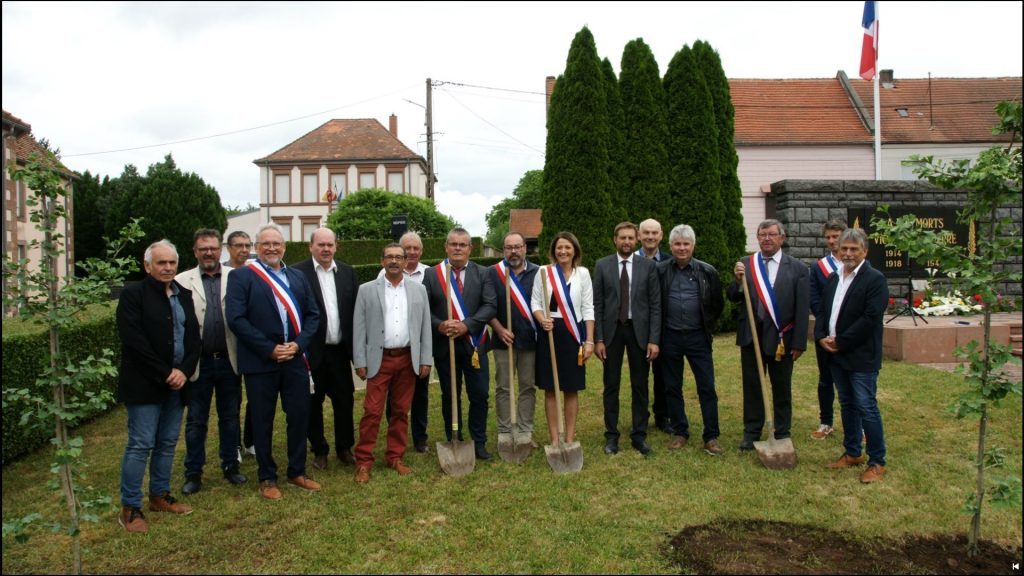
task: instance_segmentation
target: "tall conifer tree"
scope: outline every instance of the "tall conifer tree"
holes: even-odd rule
[[[629,201],[627,193],[628,183],[624,161],[625,149],[625,129],[621,96],[619,90],[619,83],[611,63],[608,58],[603,58],[602,63],[602,71],[604,75],[606,96],[609,118],[609,163],[610,193],[614,206],[621,208],[627,206]],[[626,218],[624,209],[622,218]]]
[[[667,225],[668,212],[666,205],[669,191],[667,145],[670,137],[666,122],[665,95],[657,63],[651,50],[641,38],[629,41],[623,52],[619,84],[619,89],[622,99],[625,141],[625,152],[621,159],[625,167],[627,186],[622,203],[626,208],[628,218],[635,223],[652,217]]]
[[[608,214],[612,207],[610,189],[608,144],[610,139],[605,81],[593,36],[585,26],[575,37],[570,48],[564,73],[556,82],[548,112],[548,126],[542,200],[543,231],[540,240],[541,251],[546,254],[552,237],[561,230],[571,231],[578,237],[583,249],[584,265],[590,266],[595,260],[613,249],[611,229],[615,226]]]

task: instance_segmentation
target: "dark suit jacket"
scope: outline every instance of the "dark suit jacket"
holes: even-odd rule
[[[630,298],[632,326],[638,343],[643,349],[650,343],[659,344],[662,324],[661,307],[661,294],[655,262],[634,254],[633,260],[630,287]],[[607,343],[612,340],[616,332],[619,304],[619,280],[621,272],[618,253],[597,260],[593,279],[595,314],[595,341]]]
[[[843,369],[855,372],[872,372],[880,369],[882,357],[883,315],[888,304],[889,294],[887,282],[883,274],[874,268],[865,260],[842,301],[836,327],[836,345],[838,352],[831,354],[830,360]],[[817,316],[815,326],[815,340],[828,337],[833,301],[842,272],[841,270],[831,276],[821,296],[821,313]]]
[[[275,346],[285,342],[276,297],[268,285],[247,266],[232,270],[228,277],[225,311],[227,321],[237,340],[237,360],[239,372],[243,374],[273,372],[283,366],[269,357]],[[302,273],[287,266],[285,272],[302,317],[302,330],[300,334],[292,338],[303,352],[307,352],[319,326],[319,309],[311,288]],[[297,358],[292,361],[303,361]]]
[[[780,315],[779,322],[783,328],[792,321],[794,326],[785,333],[784,342],[787,354],[793,350],[806,350],[809,319],[809,292],[806,265],[791,256],[783,254],[774,286]],[[752,284],[751,275],[748,270],[744,277],[751,299],[763,355],[767,358],[774,358],[779,339],[777,330],[767,312],[763,310]],[[742,292],[734,278],[727,289],[727,297],[731,301],[740,303],[736,345],[747,346],[753,343]],[[750,258],[744,257],[743,262],[748,263]]]
[[[532,323],[528,319],[524,318],[513,301],[512,308],[512,329],[515,339],[513,344],[515,349],[535,350],[537,341],[537,334]],[[497,271],[497,263],[487,269],[496,295],[496,318],[503,327],[507,328],[507,305],[505,295],[505,287]],[[528,260],[523,274],[519,279],[526,299],[530,299],[534,282],[540,267]],[[491,343],[491,349],[507,350],[507,346],[498,338],[492,338]],[[527,306],[527,313],[532,314],[529,304]]]
[[[181,370],[187,377],[195,371],[201,351],[201,340],[191,292],[175,282],[179,290],[178,299],[185,313],[184,356],[181,364],[174,364],[173,318],[170,301],[161,282],[148,276],[142,281],[125,287],[120,297],[116,313],[116,321],[122,346],[118,390],[118,399],[127,404],[159,404],[165,401],[170,391],[166,379],[174,368]],[[182,390],[182,401],[186,401],[187,384]]]
[[[355,302],[359,287],[354,268],[335,259],[336,267],[334,278],[337,306],[339,312],[342,337],[341,343],[352,358],[353,344],[353,317]],[[308,354],[311,369],[316,369],[319,365],[322,357],[327,335],[327,327],[326,308],[324,304],[324,296],[316,270],[317,262],[311,258],[295,265],[294,268],[302,272],[313,291],[321,316],[317,332],[311,342]]]
[[[467,311],[466,325],[470,334],[477,335],[484,329],[497,312],[495,292],[490,273],[484,268],[473,262],[469,262],[464,273],[464,291],[463,295]],[[434,339],[432,344],[435,360],[447,359],[449,355],[449,347],[446,337],[438,333],[439,324],[449,318],[446,308],[446,294],[437,276],[436,266],[432,266],[424,273],[423,286],[427,289],[431,318],[431,329]],[[463,337],[456,340],[456,346],[464,346],[468,351],[472,348],[470,343]],[[480,353],[486,352],[487,348],[486,344],[481,346]]]
[[[826,276],[822,271],[818,264],[818,259],[808,267],[809,283],[809,298],[811,313],[817,317],[821,312],[822,293],[827,285],[830,276]]]

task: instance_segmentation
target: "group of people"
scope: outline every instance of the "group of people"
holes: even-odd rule
[[[572,232],[558,232],[548,248],[548,265],[529,263],[525,237],[511,232],[503,238],[503,261],[486,268],[470,260],[471,240],[468,231],[457,227],[446,235],[446,259],[431,268],[421,263],[422,241],[413,231],[383,248],[379,277],[359,286],[353,268],[335,259],[337,241],[331,229],[317,229],[309,239],[310,258],[293,266],[284,265],[285,240],[276,224],[262,225],[253,244],[244,232],[233,232],[227,239],[230,261],[221,264],[220,232],[208,228],[195,232],[193,250],[199,266],[179,274],[177,249],[165,239],[150,246],[144,256],[146,279],[123,290],[116,319],[123,346],[118,398],[128,406],[128,438],[121,475],[121,524],[130,532],[146,532],[141,487],[147,462],[150,468],[149,510],[188,514],[192,508],[170,496],[171,465],[184,411],[187,406],[184,495],[201,491],[210,405],[216,395],[221,472],[230,484],[249,481],[239,470],[242,444],[254,446],[260,495],[272,501],[282,498],[271,442],[278,397],[286,414],[288,484],[310,492],[321,489],[306,470],[308,440],[316,470],[327,469],[330,449],[324,433],[323,402],[329,396],[333,404],[335,453],[343,464],[355,466],[355,482],[370,482],[381,419],[387,420],[385,463],[400,476],[414,473],[403,459],[411,430],[413,450],[428,453],[427,423],[430,371],[437,370],[446,439],[463,441],[462,386],[468,400],[468,428],[477,460],[488,460],[489,349],[494,351],[498,435],[518,435],[532,446],[536,388],[543,390],[550,442],[574,442],[580,392],[586,388],[586,362],[594,355],[603,363],[604,453],[619,452],[619,401],[623,356],[628,360],[631,396],[630,444],[644,456],[650,454],[648,376],[654,368],[654,425],[670,434],[668,450],[686,447],[691,434],[682,393],[684,364],[690,362],[703,419],[702,450],[712,456],[722,455],[712,350],[713,336],[724,307],[723,288],[716,268],[694,257],[697,242],[693,228],[682,223],[669,231],[669,254],[661,252],[662,229],[653,218],[639,224],[623,222],[612,231],[616,253],[597,260],[593,276],[581,265],[582,249]],[[757,229],[759,252],[737,262],[724,296],[737,303],[749,290],[754,312],[755,339],[744,313],[740,314],[736,340],[741,349],[743,404],[743,450],[753,450],[765,421],[758,371],[766,370],[771,382],[776,438],[789,438],[792,419],[791,382],[793,364],[806,349],[810,311],[816,316],[814,332],[819,368],[820,426],[810,436],[824,440],[832,431],[833,385],[838,394],[844,431],[844,453],[830,468],[867,467],[860,480],[869,484],[885,474],[885,443],[875,394],[881,359],[881,318],[889,297],[885,278],[866,261],[867,236],[837,220],[823,227],[830,253],[810,267],[782,252],[786,231],[778,220],[765,220]],[[352,368],[366,383],[363,416],[354,435]],[[555,384],[563,393],[564,432],[559,432]],[[243,381],[248,399],[244,436],[239,425]],[[754,341],[761,346],[763,366],[756,361]],[[518,382],[518,394],[512,399],[512,377]],[[246,261],[254,244],[258,258]]]

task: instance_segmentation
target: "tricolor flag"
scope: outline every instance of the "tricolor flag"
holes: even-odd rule
[[[865,80],[873,80],[877,72],[878,42],[879,30],[878,11],[877,2],[873,0],[865,0],[862,22],[864,33],[860,69],[860,77]]]

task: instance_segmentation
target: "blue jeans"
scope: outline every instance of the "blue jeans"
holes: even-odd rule
[[[876,398],[878,372],[856,372],[843,369],[832,363],[831,369],[839,399],[841,416],[844,430],[843,442],[846,454],[858,458],[861,454],[861,429],[867,440],[868,465],[878,464],[885,466],[886,449],[882,421]]]
[[[121,501],[123,506],[141,508],[143,495],[141,490],[148,460],[150,471],[149,492],[151,496],[164,494],[170,491],[170,481],[175,449],[180,433],[184,409],[179,391],[171,391],[163,404],[127,404],[128,421],[128,438],[122,463],[121,484]]]
[[[665,384],[668,413],[674,435],[690,438],[689,422],[685,412],[685,403],[682,393],[684,366],[688,358],[693,373],[701,410],[704,427],[702,438],[705,443],[719,437],[718,402],[715,385],[712,351],[707,335],[703,330],[689,331],[681,331],[666,329],[663,336],[661,350],[656,365],[661,369],[662,379]]]
[[[185,426],[186,453],[185,462],[185,477],[201,476],[206,462],[206,444],[210,411],[212,398],[216,393],[216,401],[219,436],[219,451],[222,471],[238,466],[237,451],[240,441],[240,432],[239,407],[241,399],[241,378],[233,372],[228,357],[224,355],[219,358],[203,356],[201,360],[199,376],[196,381],[188,383],[189,390],[188,413]]]

